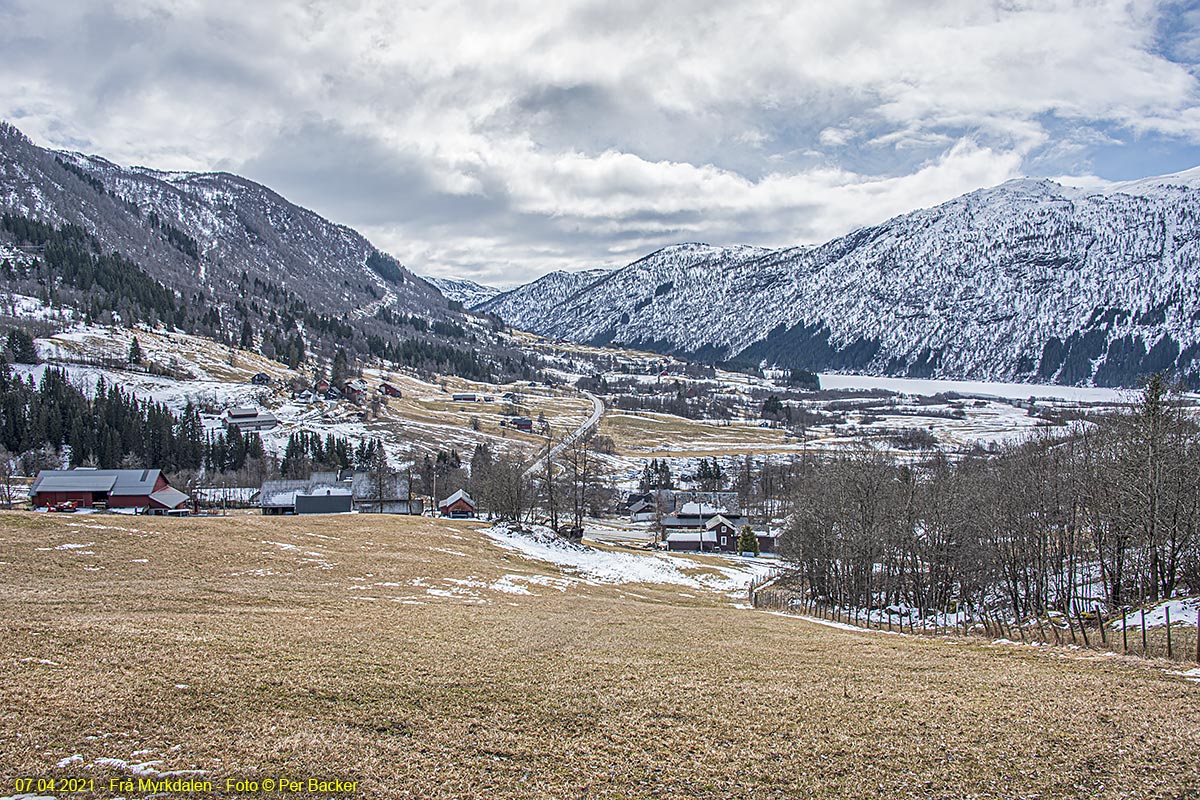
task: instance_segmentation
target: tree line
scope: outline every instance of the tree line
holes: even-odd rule
[[[812,595],[843,607],[872,608],[897,605],[932,611],[986,610],[1020,619],[1062,613],[1090,612],[1093,602],[1113,609],[1200,591],[1200,426],[1176,387],[1154,375],[1130,410],[1083,419],[1059,434],[1040,433],[1023,441],[1005,444],[992,454],[974,453],[955,460],[936,450],[908,458],[865,446],[855,451],[807,458],[789,470],[791,523],[782,541],[783,554],[796,562],[801,582]]]

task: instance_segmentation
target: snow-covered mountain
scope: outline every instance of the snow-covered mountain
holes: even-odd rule
[[[291,203],[264,186],[228,173],[165,172],[141,167],[125,168],[97,156],[38,148],[14,127],[0,122],[0,211],[56,225],[74,224],[95,238],[104,252],[115,251],[132,260],[151,277],[188,298],[200,293],[224,312],[237,303],[246,306],[282,305],[283,293],[294,296],[319,313],[350,320],[371,320],[381,308],[428,317],[449,316],[448,300],[356,232]]]
[[[454,278],[441,278],[429,276],[422,276],[425,281],[441,292],[448,300],[460,302],[465,309],[473,309],[501,294],[502,290],[494,287],[477,283],[468,279]]]
[[[1016,180],[901,216],[818,246],[775,250],[690,244],[671,246],[581,286],[548,276],[484,304],[515,326],[556,337],[600,343],[620,343],[711,360],[730,360],[818,370],[845,370],[887,375],[1130,386],[1149,371],[1178,370],[1194,386],[1200,377],[1200,171],[1193,171],[1089,191],[1042,180]]]
[[[570,299],[582,295],[587,288],[609,274],[608,270],[592,269],[576,272],[556,271],[547,274],[530,283],[500,294],[476,307],[477,311],[497,314],[511,325],[528,331],[541,332],[549,328],[564,303]]]

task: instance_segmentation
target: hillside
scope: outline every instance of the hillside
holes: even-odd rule
[[[777,250],[685,244],[669,247],[585,284],[550,276],[500,296],[484,306],[514,325],[548,336],[598,343],[621,343],[713,361],[730,360],[806,369],[900,376],[1133,387],[1143,373],[1177,369],[1192,386],[1200,384],[1200,194],[1194,171],[1087,192],[1047,181],[1019,180],[973,192],[936,207],[916,211],[818,246]]]
[[[460,302],[465,309],[475,309],[500,294],[502,290],[466,279],[456,278],[441,278],[429,276],[424,276],[424,280],[440,291],[448,300]]]
[[[738,561],[559,545],[555,551],[482,530],[480,524],[382,515],[346,515],[296,520],[255,516],[203,519],[79,517],[0,514],[0,543],[7,563],[0,572],[0,647],[7,657],[7,676],[0,684],[0,776],[79,776],[107,788],[109,778],[192,778],[223,787],[226,778],[356,780],[355,795],[369,797],[797,797],[1190,797],[1200,785],[1196,760],[1200,688],[1160,665],[1073,651],[851,631],[734,606]]]
[[[556,271],[547,274],[528,284],[498,295],[478,306],[477,310],[498,315],[511,324],[521,329],[539,333],[548,332],[551,320],[556,319],[565,304],[582,295],[587,288],[608,274],[608,270],[594,269],[576,272]]]
[[[37,147],[15,128],[0,123],[0,246],[7,255],[4,289],[77,308],[90,320],[125,323],[146,322],[257,348],[294,366],[313,355],[330,360],[338,348],[352,355],[403,358],[406,363],[457,372],[444,345],[456,339],[466,341],[502,373],[513,355],[481,324],[450,307],[448,299],[353,230],[291,203],[266,187],[229,173],[163,172],[141,167],[125,168],[98,157]],[[492,365],[471,365],[472,374],[483,375]]]

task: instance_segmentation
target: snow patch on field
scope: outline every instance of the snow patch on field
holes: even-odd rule
[[[739,563],[735,566],[722,566],[660,553],[645,554],[614,552],[566,541],[544,527],[532,526],[527,530],[517,529],[503,523],[484,532],[498,546],[518,553],[528,559],[551,563],[574,572],[587,582],[612,584],[643,583],[677,585],[695,589],[723,592],[742,592],[753,575],[768,570],[767,564]],[[697,570],[692,575],[684,570]]]

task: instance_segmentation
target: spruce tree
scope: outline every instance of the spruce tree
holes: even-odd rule
[[[136,335],[132,340],[128,354],[128,363],[133,364],[140,364],[143,358],[141,349]]]

